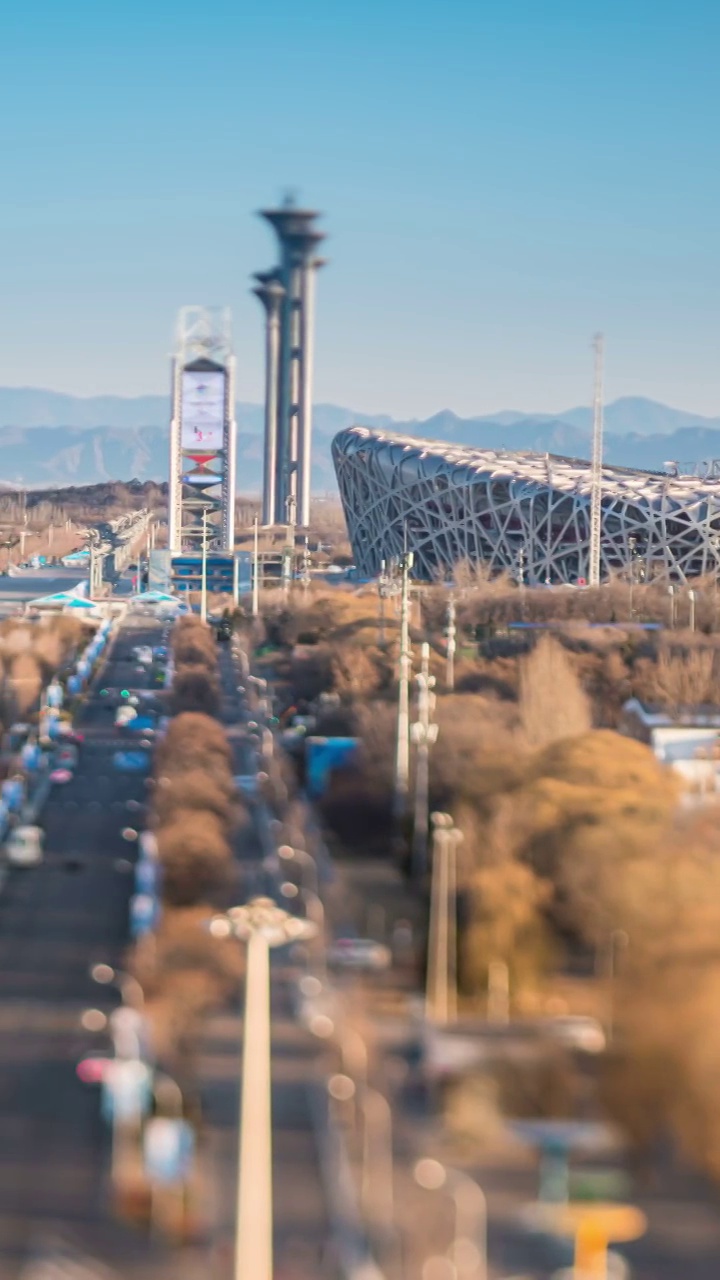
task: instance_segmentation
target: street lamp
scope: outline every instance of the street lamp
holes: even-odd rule
[[[258,897],[211,920],[211,931],[215,937],[234,936],[247,944],[241,1102],[241,1122],[236,1223],[235,1280],[273,1280],[272,1231],[273,1226],[270,1001],[269,949],[314,936],[315,927],[311,922],[288,914],[270,898]]]
[[[433,827],[431,892],[426,989],[426,1016],[433,1021],[443,1024],[454,1020],[457,1014],[456,940],[457,924],[457,884],[456,851],[463,834],[455,827],[450,814],[434,813],[432,817]]]
[[[447,1168],[437,1160],[425,1158],[418,1161],[414,1168],[414,1178],[418,1185],[428,1190],[445,1190],[453,1198],[455,1209],[454,1239],[447,1253],[454,1264],[457,1280],[487,1280],[488,1272],[487,1243],[487,1200],[480,1186],[469,1176],[459,1171]]]
[[[629,597],[629,604],[630,620],[632,621],[634,615],[633,602],[635,575],[635,560],[637,549],[637,537],[634,535],[630,535],[627,540],[628,546],[630,553],[630,571],[629,584],[630,588]]]
[[[280,892],[283,897],[290,900],[297,897],[301,898],[305,905],[307,918],[314,926],[316,946],[315,948],[317,968],[324,979],[326,971],[325,954],[325,910],[319,895],[312,890],[305,887],[299,887],[291,881],[285,881],[280,888]]]
[[[297,860],[305,870],[309,871],[310,887],[315,896],[319,898],[319,877],[316,859],[308,851],[302,848],[288,845],[280,845],[277,850],[278,857],[286,861]]]
[[[104,963],[95,963],[90,970],[90,975],[93,981],[101,985],[116,985],[120,992],[124,1003],[139,1010],[144,1009],[145,999],[143,988],[139,982],[133,975]]]
[[[435,695],[432,691],[435,685],[435,677],[429,673],[430,646],[424,641],[421,648],[421,670],[416,677],[418,692],[418,719],[411,725],[411,739],[416,747],[416,766],[412,850],[413,871],[419,880],[426,875],[427,866],[429,801],[429,760],[430,748],[438,739],[438,725],[432,719],[435,703]]]

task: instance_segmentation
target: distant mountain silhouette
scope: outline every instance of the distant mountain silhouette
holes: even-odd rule
[[[100,483],[119,479],[162,480],[167,476],[169,399],[165,396],[80,398],[33,388],[0,388],[0,484],[20,480],[28,486]],[[331,489],[335,484],[328,444],[339,429],[355,424],[464,445],[555,453],[588,458],[592,410],[581,407],[553,415],[510,412],[463,418],[447,408],[423,420],[394,420],[387,415],[368,415],[323,402],[314,408],[315,441],[312,483],[316,492]],[[720,455],[720,418],[704,418],[645,399],[627,397],[606,406],[605,458],[608,462],[660,471],[665,461],[676,460],[685,464]],[[238,491],[257,491],[261,479],[263,413],[260,405],[240,401],[237,406],[238,436]]]

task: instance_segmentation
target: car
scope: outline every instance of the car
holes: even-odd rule
[[[66,769],[72,769],[76,767],[78,763],[79,755],[77,747],[71,743],[61,745],[55,753],[54,762],[57,768]]]
[[[143,733],[153,735],[155,728],[155,721],[151,716],[141,715],[137,715],[132,717],[126,726],[134,732]]]
[[[8,861],[15,866],[28,866],[35,865],[42,861],[43,854],[44,834],[41,828],[35,825],[18,825],[11,832],[5,844],[5,850]]]
[[[335,940],[328,948],[327,956],[328,964],[332,967],[353,969],[359,971],[376,972],[385,970],[390,966],[392,958],[389,948],[371,939],[342,937]]]
[[[601,1023],[595,1018],[588,1016],[569,1016],[556,1016],[544,1023],[543,1029],[547,1035],[569,1049],[591,1054],[599,1054],[606,1050],[606,1035]]]
[[[238,791],[247,798],[256,798],[258,794],[258,777],[255,773],[248,775],[241,775],[235,776],[233,780]]]
[[[73,780],[73,774],[71,770],[67,768],[56,768],[50,773],[49,778],[50,782],[54,785],[65,785]]]
[[[138,713],[135,707],[125,703],[118,707],[115,714],[114,721],[116,727],[126,727],[138,717]]]
[[[59,725],[58,736],[62,742],[76,745],[81,745],[84,741],[84,734],[74,729],[72,725],[67,722],[63,722]]]
[[[149,772],[151,761],[149,753],[142,751],[122,751],[114,753],[112,760],[114,768],[121,772],[126,772],[145,773]]]

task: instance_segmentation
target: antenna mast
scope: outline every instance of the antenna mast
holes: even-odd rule
[[[595,357],[591,483],[590,540],[588,581],[590,586],[600,586],[601,513],[603,440],[603,383],[604,361],[604,335],[597,333],[594,338],[593,343]]]

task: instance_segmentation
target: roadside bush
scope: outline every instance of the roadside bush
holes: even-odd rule
[[[230,852],[223,823],[213,814],[179,810],[171,822],[157,829],[159,857],[162,870],[162,893],[164,901],[173,906],[190,906],[200,902],[211,900],[227,881],[231,860]]]
[[[178,811],[189,811],[210,814],[220,822],[227,831],[241,818],[241,807],[234,794],[234,788],[229,776],[225,784],[199,770],[188,774],[163,775],[157,779],[152,800],[152,810],[155,824],[162,827],[175,820]]]
[[[217,721],[202,712],[188,712],[179,713],[171,722],[155,753],[155,777],[169,776],[193,771],[199,769],[221,782],[232,777],[232,755],[225,731]]]
[[[170,702],[172,715],[179,715],[185,712],[201,712],[215,717],[220,711],[220,685],[217,676],[204,665],[176,667],[173,679]]]

